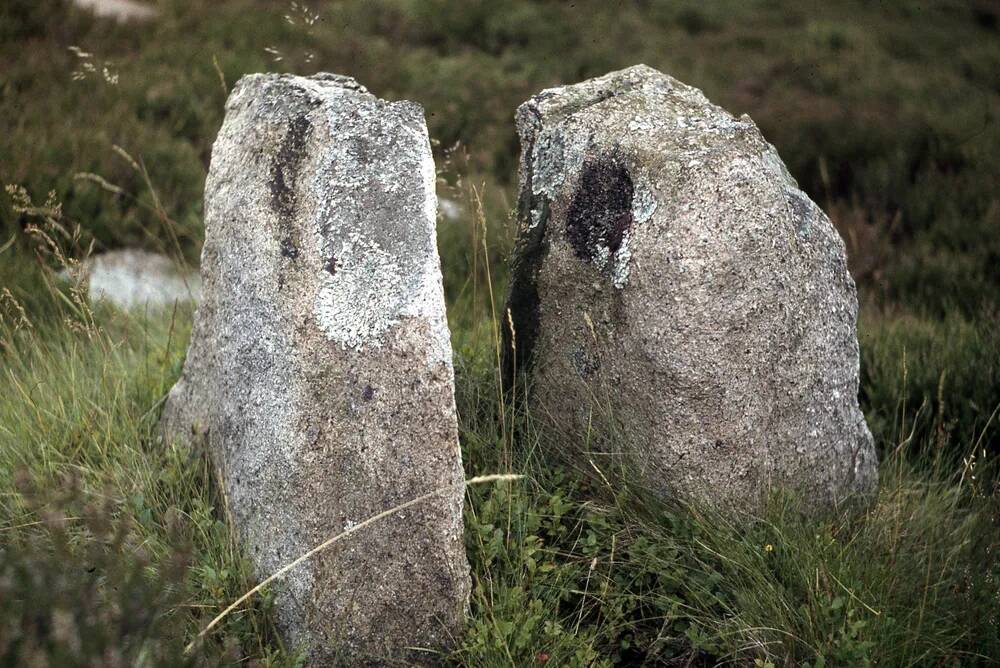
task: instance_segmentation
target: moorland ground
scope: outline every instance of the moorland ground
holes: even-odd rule
[[[202,236],[202,187],[227,92],[242,73],[331,71],[354,76],[379,96],[423,103],[439,169],[441,194],[462,206],[459,218],[440,221],[439,240],[455,353],[462,450],[468,475],[509,471],[527,474],[525,480],[468,490],[465,534],[475,585],[467,633],[442,663],[468,665],[715,665],[985,665],[1000,656],[1000,496],[994,462],[1000,451],[1000,197],[1000,8],[986,0],[922,2],[659,1],[403,0],[309,3],[165,0],[156,21],[128,26],[97,19],[60,1],[9,0],[0,5],[0,182],[0,303],[0,664],[14,665],[46,657],[50,665],[76,665],[116,654],[137,665],[178,665],[179,651],[215,613],[253,584],[226,525],[224,507],[206,452],[158,443],[154,429],[163,398],[181,370],[192,309],[127,315],[87,301],[53,272],[90,252],[137,245],[196,264]],[[818,519],[799,518],[793,498],[777,494],[768,512],[748,529],[690,504],[656,504],[626,480],[579,470],[558,455],[566,449],[498,390],[496,340],[512,234],[518,147],[512,119],[515,106],[544,87],[577,81],[642,61],[691,84],[733,113],[752,116],[804,189],[828,212],[844,238],[860,296],[861,400],[881,457],[881,492],[871,508]],[[266,593],[229,616],[187,659],[194,665],[243,660],[294,666],[297,650],[280,645]]]

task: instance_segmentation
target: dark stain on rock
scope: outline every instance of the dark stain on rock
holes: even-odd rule
[[[334,255],[330,255],[330,256],[325,262],[323,267],[332,277],[336,274],[339,264],[337,259]]]
[[[589,379],[595,375],[600,368],[600,360],[583,349],[577,349],[571,356],[572,363],[578,375],[583,379]]]
[[[625,234],[633,223],[632,207],[634,192],[633,182],[625,165],[616,158],[589,160],[584,163],[579,185],[569,206],[566,221],[566,230],[568,239],[578,258],[592,262],[597,255],[597,249],[603,247],[612,255],[620,249]]]
[[[502,384],[506,391],[514,385],[516,372],[529,367],[540,320],[537,275],[547,251],[545,233],[550,213],[549,203],[544,197],[533,194],[531,184],[531,161],[527,160],[523,167],[526,171],[526,187],[522,189],[519,195],[518,205],[521,228],[512,257],[510,283],[507,302],[514,331],[512,335],[511,327],[501,327],[503,343],[502,358]],[[539,223],[533,226],[528,224],[537,211]],[[527,146],[525,155],[531,155],[531,147]]]
[[[291,238],[287,237],[280,242],[280,249],[282,257],[288,258],[293,260],[298,258],[299,254],[299,250]]]
[[[800,237],[808,237],[812,220],[814,216],[814,205],[800,193],[795,191],[786,191],[786,200],[791,208],[796,226],[796,234]]]
[[[270,169],[271,178],[270,182],[271,202],[272,209],[284,219],[291,218],[294,214],[296,202],[295,188],[302,162],[305,156],[305,149],[311,129],[311,123],[305,114],[294,117],[283,138],[277,154],[272,159]]]
[[[370,384],[366,384],[362,392],[362,401],[367,402],[371,401],[374,396],[374,389]]]

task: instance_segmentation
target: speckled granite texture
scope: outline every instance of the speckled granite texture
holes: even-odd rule
[[[578,84],[544,91],[519,107],[516,120],[522,144],[520,175],[520,232],[513,259],[509,305],[516,333],[517,355],[506,354],[507,383],[517,367],[530,374],[532,410],[585,450],[590,430],[611,430],[624,436],[629,461],[647,485],[665,496],[689,495],[720,507],[755,511],[775,484],[797,489],[807,510],[828,508],[852,495],[868,495],[877,487],[877,460],[858,398],[857,291],[847,269],[843,242],[825,214],[799,189],[774,150],[747,115],[738,119],[708,101],[700,91],[646,66],[637,66]]]
[[[471,584],[462,535],[463,474],[457,434],[451,351],[435,235],[435,172],[422,109],[416,103],[381,101],[347,77],[323,74],[307,78],[284,75],[249,75],[239,81],[228,100],[225,121],[214,146],[206,190],[206,237],[201,266],[204,289],[183,374],[167,400],[162,423],[166,439],[204,438],[219,469],[240,542],[262,578],[337,533],[376,514],[436,488],[451,487],[426,502],[374,524],[296,568],[278,587],[277,620],[291,645],[309,645],[311,665],[430,661],[434,655],[408,648],[447,648],[461,633]]]

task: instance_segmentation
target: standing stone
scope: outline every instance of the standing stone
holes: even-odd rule
[[[678,493],[721,507],[756,510],[775,485],[796,489],[811,508],[826,508],[853,493],[870,493],[877,486],[877,464],[871,435],[858,405],[857,295],[846,265],[844,244],[827,217],[797,186],[774,150],[747,115],[737,119],[708,101],[700,91],[646,66],[637,66],[578,84],[544,91],[519,107],[516,120],[522,144],[520,176],[520,231],[513,261],[509,302],[516,352],[506,345],[506,379],[511,383],[516,368],[529,371],[531,408],[584,449],[594,426],[624,435],[629,460],[647,486],[666,496]]]
[[[170,393],[162,421],[168,439],[205,438],[223,481],[228,507],[244,550],[262,579],[329,538],[378,513],[443,486],[448,491],[366,527],[296,568],[277,586],[277,623],[293,646],[308,645],[312,664],[432,660],[435,655],[410,648],[447,648],[462,630],[470,585],[463,539],[463,473],[457,434],[453,371],[435,230],[435,171],[422,108],[415,103],[381,101],[350,78],[322,74],[307,78],[285,75],[249,75],[230,94],[206,185],[206,238],[202,256],[203,292],[182,377]]]

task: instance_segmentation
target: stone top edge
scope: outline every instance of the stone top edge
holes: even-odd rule
[[[327,72],[320,72],[307,76],[284,73],[265,72],[267,73],[253,73],[242,76],[237,83],[236,87],[251,85],[257,83],[279,83],[302,88],[314,89],[337,88],[369,95],[371,94],[366,87],[350,76]]]
[[[520,105],[517,112],[518,118],[533,117],[539,120],[557,120],[566,116],[586,109],[614,97],[628,94],[638,89],[655,88],[667,92],[677,88],[687,88],[687,86],[670,76],[644,64],[639,64],[580,82],[545,89]]]
[[[318,105],[345,98],[360,102],[372,104],[381,109],[393,110],[408,119],[417,119],[424,124],[424,107],[418,103],[410,100],[386,100],[373,94],[362,84],[350,76],[326,72],[319,72],[313,75],[306,76],[284,73],[253,73],[242,76],[233,87],[226,105],[227,109],[237,105],[245,92],[252,89],[261,91],[276,87],[294,96],[311,97]]]

